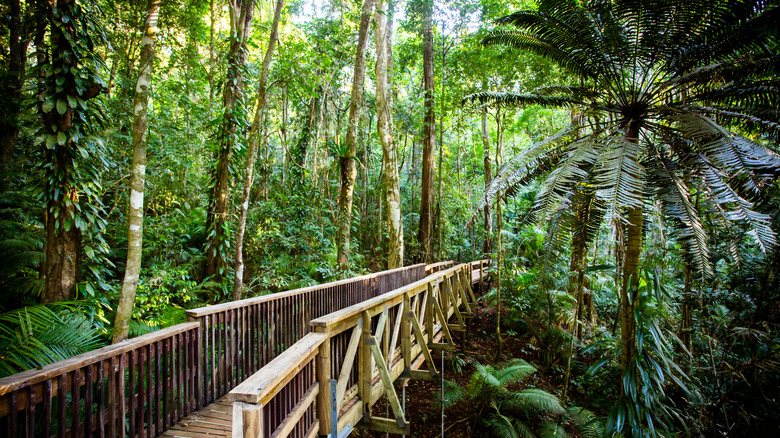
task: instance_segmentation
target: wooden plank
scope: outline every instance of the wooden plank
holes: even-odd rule
[[[376,337],[371,337],[370,339],[369,347],[376,362],[380,377],[384,385],[386,395],[390,404],[397,421],[399,421],[399,426],[406,421],[403,411],[393,384],[393,382],[381,351]]]
[[[303,416],[315,400],[319,392],[319,386],[317,382],[314,382],[303,395],[300,401],[295,405],[282,422],[272,434],[270,438],[284,438],[288,437]]]
[[[400,335],[404,311],[403,310],[403,306],[397,310],[396,317],[394,322],[391,340],[388,349],[389,352],[387,361],[388,365],[392,365],[396,351],[396,348],[399,335]]]
[[[443,278],[451,276],[453,272],[462,265],[459,265],[445,271],[441,271],[431,275],[426,278],[396,289],[376,297],[318,318],[311,321],[311,325],[315,327],[329,327],[338,323],[343,320],[354,317],[365,311],[381,305],[395,305],[400,303],[400,299],[394,302],[391,299],[397,298],[406,293],[412,294],[417,293],[427,288],[428,282],[432,281],[436,278]]]
[[[386,433],[401,435],[411,435],[410,424],[407,422],[404,423],[404,427],[400,427],[396,421],[384,418],[370,417],[363,425],[363,427],[369,430]]]
[[[410,320],[414,334],[418,344],[421,348],[421,352],[425,360],[428,364],[431,371],[438,374],[433,360],[430,351],[427,346],[423,334],[422,330],[416,317],[413,312],[409,312],[407,316]]]
[[[281,383],[286,382],[308,363],[317,352],[321,344],[328,339],[327,335],[319,333],[309,333],[291,347],[270,362],[264,367],[237,386],[228,394],[228,401],[240,401],[252,404],[260,403],[264,404],[278,392]]]
[[[360,358],[358,371],[359,393],[360,403],[363,407],[363,411],[370,414],[371,400],[371,382],[373,375],[373,369],[371,366],[371,355],[368,347],[367,342],[371,334],[371,319],[368,312],[363,312],[362,316],[363,320],[362,339],[359,350]]]
[[[338,400],[337,410],[340,410],[343,404],[344,395],[356,356],[362,335],[363,321],[361,320],[355,327],[351,335],[340,373],[339,374],[337,382],[337,402]]]

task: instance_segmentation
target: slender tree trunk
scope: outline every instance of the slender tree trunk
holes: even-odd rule
[[[501,203],[502,201],[501,194],[499,191],[496,203],[497,225],[497,242],[498,244],[496,260],[497,274],[496,289],[496,341],[497,345],[496,358],[496,362],[500,362],[502,355],[501,319],[501,309],[502,265],[503,261],[502,252],[502,238],[501,233],[503,225]]]
[[[423,261],[428,262],[432,261],[432,234],[434,187],[433,181],[434,177],[435,138],[434,81],[433,46],[432,2],[426,2],[423,20],[423,36],[424,40],[423,59],[424,99],[424,130],[420,213],[420,219],[418,233],[418,240],[421,246]]]
[[[278,36],[278,27],[284,0],[277,0],[268,46],[263,62],[258,87],[258,93],[254,119],[249,133],[246,170],[240,210],[240,214],[236,236],[236,245],[233,296],[233,300],[240,300],[243,292],[243,276],[244,272],[243,251],[243,244],[251,190],[253,181],[253,175],[258,148],[263,136],[261,129],[265,111],[267,96],[267,82],[272,58]]]
[[[208,75],[209,91],[209,117],[213,109],[214,97],[214,71],[215,67],[214,56],[214,41],[215,15],[214,0],[209,0],[210,14],[210,27],[209,50],[209,71]]]
[[[481,117],[481,135],[483,146],[484,186],[486,190],[492,181],[492,171],[490,155],[490,147],[489,134],[487,124],[487,109],[483,107]],[[484,231],[483,254],[486,256],[492,252],[492,217],[489,203],[486,202],[484,209]]]
[[[147,114],[149,91],[154,60],[154,52],[161,0],[149,0],[147,16],[144,26],[139,69],[134,98],[134,116],[132,136],[133,144],[133,154],[130,185],[130,203],[128,215],[129,228],[128,235],[128,251],[125,275],[119,300],[114,324],[113,343],[121,342],[127,338],[130,320],[138,283],[141,266],[144,210],[144,192],[148,119]]]
[[[376,26],[375,36],[377,56],[376,69],[376,87],[378,122],[377,122],[379,137],[383,150],[383,163],[386,188],[387,218],[389,229],[388,270],[403,266],[403,254],[404,250],[403,233],[403,226],[401,210],[400,182],[397,151],[393,142],[391,127],[391,110],[388,104],[389,91],[388,86],[387,16],[385,0],[378,0],[375,14]]]
[[[1,90],[3,94],[3,103],[0,107],[0,192],[5,191],[7,183],[6,174],[13,160],[13,156],[19,131],[18,120],[20,109],[21,93],[24,79],[26,51],[28,42],[22,31],[23,25],[22,21],[20,0],[9,0],[8,9],[8,60],[7,69],[0,78]]]
[[[346,140],[346,156],[340,157],[340,171],[341,189],[339,199],[339,227],[337,243],[338,250],[337,261],[340,269],[345,270],[349,267],[353,197],[357,172],[355,160],[357,153],[358,121],[363,102],[364,85],[366,62],[366,52],[370,23],[374,5],[374,0],[365,0],[362,7],[361,18],[358,37],[358,42],[349,110]]]
[[[231,37],[226,82],[223,95],[224,113],[219,135],[219,147],[214,186],[211,193],[207,218],[207,227],[209,234],[206,251],[206,260],[203,275],[217,282],[221,281],[225,272],[226,264],[225,258],[229,248],[228,233],[229,224],[227,220],[230,185],[230,162],[238,133],[240,112],[242,108],[244,82],[243,73],[246,57],[246,43],[250,33],[254,4],[254,0],[236,0],[229,9],[232,36]]]
[[[625,227],[625,250],[622,269],[621,306],[621,353],[620,358],[621,370],[625,372],[635,355],[636,345],[636,323],[634,315],[634,309],[638,291],[640,260],[643,243],[643,206],[628,208],[628,222]],[[638,142],[638,127],[633,121],[626,130],[626,138],[632,142]]]

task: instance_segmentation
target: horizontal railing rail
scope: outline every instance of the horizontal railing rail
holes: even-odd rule
[[[120,343],[108,346],[36,369],[0,379],[0,434],[11,438],[41,436],[46,437],[114,436],[152,437],[161,433],[177,421],[200,408],[200,386],[196,384],[200,378],[198,363],[199,323],[185,323],[151,333]]]
[[[309,438],[315,436],[319,429],[314,403],[320,390],[314,371],[314,359],[322,343],[328,339],[325,334],[309,333],[291,347],[271,361],[264,367],[228,393],[228,399],[234,403],[233,431],[242,431],[243,436],[285,438],[289,436],[296,438]]]
[[[187,311],[189,319],[200,323],[203,341],[201,359],[204,372],[202,395],[204,405],[212,402],[226,394],[233,388],[265,365],[308,333],[310,320],[394,289],[425,277],[425,264],[410,266],[295,290],[200,308]]]
[[[450,268],[454,266],[455,262],[451,260],[445,261],[426,265],[425,271],[428,276],[433,273],[441,270]]]

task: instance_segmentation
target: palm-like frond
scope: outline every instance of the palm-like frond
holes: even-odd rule
[[[604,427],[602,423],[595,414],[583,408],[572,407],[568,409],[569,417],[573,419],[577,429],[585,438],[601,438],[604,433]]]
[[[52,307],[43,305],[29,306],[0,315],[0,376],[6,376],[25,370],[45,365],[95,349],[101,345],[98,332],[83,315],[73,311],[71,304],[66,302]]]
[[[780,158],[773,152],[753,141],[737,134],[730,132],[705,115],[690,112],[686,112],[672,118],[677,121],[678,128],[684,136],[696,142],[701,153],[713,165],[733,178],[743,178],[743,187],[752,194],[760,193],[759,187],[764,183],[760,179],[765,175],[771,174],[775,169],[780,168]]]
[[[775,232],[771,228],[771,217],[753,210],[753,204],[740,196],[706,160],[702,159],[700,161],[706,183],[711,198],[719,207],[731,208],[731,210],[721,210],[724,217],[730,221],[742,221],[752,228],[748,232],[765,254],[777,245]]]
[[[506,402],[507,406],[518,409],[535,411],[553,415],[564,415],[566,411],[556,396],[544,390],[536,388],[528,388],[512,394],[511,399]]]
[[[558,166],[546,179],[537,197],[537,202],[534,209],[538,220],[549,220],[552,214],[561,207],[568,205],[568,200],[578,184],[586,179],[588,175],[586,168],[593,165],[598,157],[597,152],[593,148],[589,138],[582,138],[571,143],[565,156]]]
[[[713,272],[710,263],[709,248],[707,242],[707,235],[691,197],[690,190],[669,162],[658,155],[653,162],[653,173],[655,178],[656,196],[661,202],[662,208],[667,218],[671,218],[678,241],[684,246],[684,255],[693,266],[705,277],[711,276]]]
[[[573,105],[581,105],[583,102],[577,99],[565,96],[554,96],[530,94],[485,92],[479,92],[464,97],[462,102],[478,102],[483,105],[487,103],[502,106],[515,106],[540,105],[550,107],[565,107]]]
[[[560,143],[569,141],[578,132],[578,128],[569,126],[548,137],[543,140],[532,145],[519,154],[508,160],[497,173],[496,177],[486,190],[482,202],[477,208],[481,210],[488,203],[493,203],[498,193],[506,191],[527,181],[530,177],[552,169],[552,165],[559,163],[561,156]]]
[[[595,196],[603,203],[607,220],[618,219],[625,223],[627,221],[620,214],[626,208],[643,207],[644,175],[644,168],[640,162],[640,150],[638,142],[627,139],[624,135],[618,134],[607,138],[603,141],[604,147],[598,159],[598,164],[595,170]]]

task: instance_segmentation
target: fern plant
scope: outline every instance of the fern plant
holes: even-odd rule
[[[536,368],[522,360],[517,359],[495,365],[482,365],[477,363],[466,387],[462,387],[452,382],[446,382],[443,394],[446,408],[464,400],[473,403],[474,419],[478,428],[493,436],[505,438],[528,438],[537,436],[529,423],[531,416],[536,415],[549,420],[566,415],[566,411],[556,396],[539,388],[529,387],[521,389],[513,389],[520,383],[528,378],[536,372]],[[557,430],[553,423],[539,430]]]
[[[60,302],[55,304],[28,306],[13,311],[0,314],[0,378],[26,370],[42,366],[96,349],[104,344],[97,328],[91,324],[88,318],[78,310],[78,302]]]

